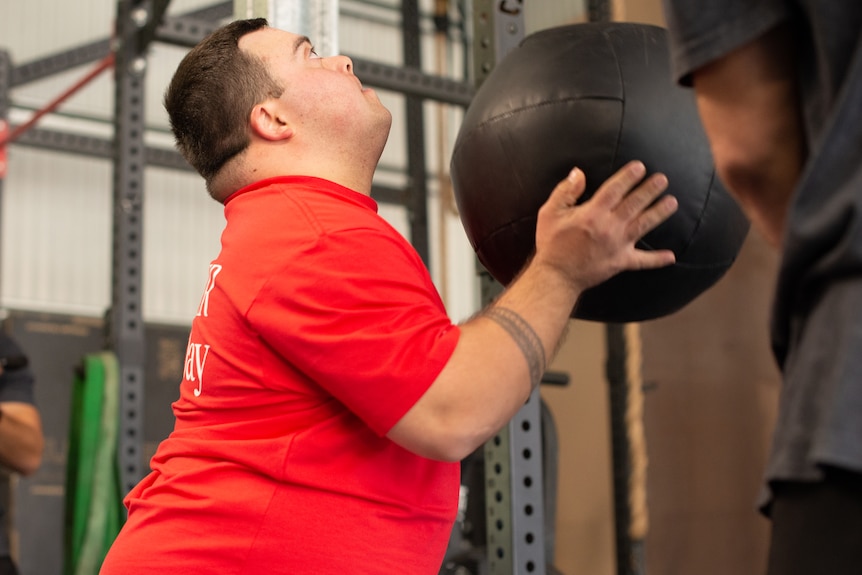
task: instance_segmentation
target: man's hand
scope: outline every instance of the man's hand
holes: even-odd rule
[[[677,208],[677,199],[667,195],[655,201],[667,189],[667,178],[662,174],[654,174],[644,180],[646,170],[642,162],[634,161],[624,166],[603,184],[587,202],[576,204],[586,188],[584,173],[578,169],[572,170],[568,177],[558,184],[538,214],[536,242],[536,253],[531,265],[551,267],[561,273],[578,293],[598,284],[622,271],[662,267],[674,263],[676,256],[669,250],[644,251],[634,247],[637,240],[666,220]]]

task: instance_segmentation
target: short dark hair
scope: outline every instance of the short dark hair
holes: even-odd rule
[[[238,46],[240,38],[249,33],[265,27],[269,24],[264,18],[234,21],[214,31],[192,49],[181,61],[165,93],[164,102],[178,149],[185,158],[204,178],[209,186],[213,178],[228,161],[246,149],[250,142],[248,122],[252,107],[267,98],[280,96],[284,89],[270,74],[261,59],[243,52]]]

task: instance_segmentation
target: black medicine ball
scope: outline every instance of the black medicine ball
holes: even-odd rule
[[[640,249],[672,249],[677,263],[667,268],[622,273],[583,293],[571,317],[606,322],[641,321],[661,317],[680,309],[719,280],[735,260],[749,229],[748,221],[717,179],[707,139],[700,122],[692,91],[676,86],[671,77],[666,30],[655,26],[627,23],[585,23],[553,28],[530,35],[501,60],[477,92],[464,117],[453,151],[451,171],[456,199],[465,231],[481,263],[503,286],[512,281],[534,251],[537,212],[555,186],[575,165],[584,171],[587,182],[586,199],[617,170],[631,160],[641,160],[650,172],[665,172],[669,181],[668,192],[678,198],[679,211],[638,243]]]

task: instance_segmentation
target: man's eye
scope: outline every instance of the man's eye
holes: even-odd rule
[[[314,47],[312,46],[309,53],[310,55],[310,57],[316,58],[320,58],[320,57],[317,53]]]

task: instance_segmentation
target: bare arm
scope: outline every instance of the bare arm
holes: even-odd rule
[[[38,409],[31,404],[19,402],[2,402],[0,408],[0,463],[19,473],[26,475],[34,473],[40,466],[44,442],[41,420]]]
[[[780,246],[791,196],[801,171],[806,152],[794,72],[792,39],[788,30],[782,26],[693,73],[693,80],[699,112],[712,147],[718,173],[730,193],[735,197],[754,225],[774,247]]]
[[[575,171],[558,185],[538,215],[536,255],[522,273],[488,309],[462,325],[460,338],[452,357],[429,389],[388,434],[393,441],[412,451],[431,458],[455,461],[465,457],[492,436],[513,417],[528,398],[556,349],[576,300],[584,290],[625,269],[655,268],[673,263],[674,257],[670,251],[645,252],[634,248],[635,241],[668,217],[676,208],[676,200],[668,195],[653,205],[653,201],[666,188],[667,182],[663,175],[655,175],[642,181],[645,171],[642,164],[635,162],[623,168],[603,185],[590,200],[580,205],[575,204],[585,188],[583,172]]]

